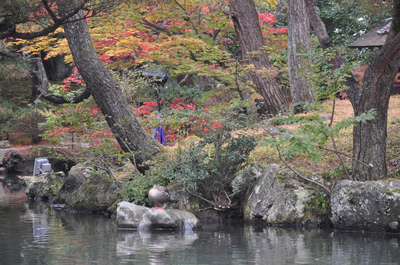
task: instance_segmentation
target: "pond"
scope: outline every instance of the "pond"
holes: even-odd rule
[[[259,229],[247,225],[205,224],[201,231],[188,233],[167,231],[151,232],[125,231],[117,229],[115,221],[104,216],[75,214],[54,210],[45,203],[28,201],[25,193],[0,182],[0,264],[47,264],[51,265],[64,264],[341,264],[400,264],[400,234],[390,234],[347,233],[315,229],[310,230],[272,227]]]

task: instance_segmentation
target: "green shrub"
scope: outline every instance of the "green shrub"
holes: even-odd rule
[[[29,108],[24,111],[17,119],[16,117],[16,124],[15,128],[17,131],[27,135],[30,139],[32,144],[36,144],[41,142],[42,141],[42,137],[41,135],[44,131],[39,128],[39,124],[44,123],[45,119],[42,114],[38,111],[34,109]]]
[[[4,134],[14,134],[10,139],[10,143],[15,144],[29,144],[31,143],[36,144],[40,142],[42,138],[41,135],[42,131],[39,127],[40,123],[44,122],[45,118],[43,116],[40,112],[33,108],[27,107],[20,107],[3,99],[0,99],[0,131]]]
[[[326,171],[322,173],[322,178],[327,181],[332,182],[336,182],[343,179],[347,179],[347,176],[344,171],[342,166],[338,166],[335,170],[330,171]],[[346,166],[347,173],[348,172],[351,176],[352,169],[350,166]]]
[[[148,191],[153,187],[155,183],[158,183],[165,186],[165,181],[158,177],[153,177],[146,175],[139,174],[131,180],[126,183],[122,188],[121,196],[122,200],[132,202],[138,205],[145,206],[151,206],[151,202],[148,198]]]
[[[231,182],[241,169],[248,165],[248,159],[250,152],[254,149],[257,144],[256,140],[252,137],[241,135],[237,137],[232,137],[231,133],[227,131],[220,131],[220,132],[209,134],[201,141],[191,144],[188,148],[179,151],[176,157],[172,159],[166,164],[166,168],[160,173],[158,178],[164,178],[182,185],[188,192],[202,200],[214,208],[229,208],[233,205],[232,196]]]
[[[309,204],[304,207],[308,210],[309,210],[318,215],[330,215],[331,211],[330,204],[330,199],[329,195],[325,192],[319,189],[316,189],[313,193],[308,203]]]
[[[317,112],[312,112],[312,113],[304,115],[291,115],[293,114],[287,115],[281,114],[277,115],[271,119],[272,124],[276,126],[287,124],[291,124],[317,120],[319,117],[319,113]]]

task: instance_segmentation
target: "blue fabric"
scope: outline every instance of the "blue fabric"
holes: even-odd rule
[[[160,125],[156,127],[154,131],[155,133],[153,135],[153,139],[157,140],[160,143],[165,146],[166,146],[166,137],[161,124],[161,119],[160,115],[157,117],[160,122]]]
[[[153,134],[153,138],[159,142],[163,145],[166,146],[166,137],[161,125],[159,126],[154,130],[156,132]]]

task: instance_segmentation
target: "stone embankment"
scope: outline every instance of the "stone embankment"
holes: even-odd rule
[[[331,219],[333,224],[336,229],[343,230],[369,231],[378,232],[391,232],[400,233],[400,180],[392,179],[394,180],[360,182],[345,180],[339,181],[332,192],[331,201],[332,215]]]
[[[234,192],[244,194],[242,201],[243,216],[245,221],[257,221],[269,226],[309,226],[314,227],[331,224],[333,228],[340,230],[386,232],[400,233],[400,179],[360,182],[344,180],[337,183],[332,191],[330,199],[324,201],[320,199],[321,192],[313,185],[300,179],[287,169],[273,164],[264,167],[255,163],[232,181],[232,188]],[[58,209],[81,212],[103,212],[108,214],[115,213],[120,199],[118,183],[106,174],[98,174],[92,167],[82,164],[74,166],[67,174],[62,172],[46,173],[35,176],[28,174],[20,179],[25,186],[27,196],[38,199],[48,199]],[[128,202],[120,203],[117,213],[120,228],[146,229],[156,229],[164,227],[170,229],[184,229],[197,227],[197,219],[192,213],[199,217],[199,202],[192,198],[187,194],[172,191],[174,202],[170,205],[185,212],[184,216],[171,209],[159,211],[151,210],[145,207],[128,204]],[[31,157],[22,157],[14,167],[18,169],[20,164],[33,164]],[[7,149],[0,149],[0,154],[7,153]],[[158,221],[166,219],[165,223]],[[191,211],[190,216],[185,214]],[[26,171],[32,171],[29,167]],[[316,177],[312,177],[316,182]]]
[[[237,183],[246,183],[253,182],[252,187],[249,192],[243,203],[244,216],[247,221],[259,220],[264,222],[268,225],[277,226],[307,226],[316,227],[327,222],[328,215],[318,213],[318,209],[311,207],[315,196],[315,186],[301,180],[285,168],[280,167],[275,164],[270,164],[264,170],[255,163],[249,173],[250,180],[243,179],[243,176],[238,176],[234,181],[235,184],[234,189],[240,189],[240,187],[236,187]]]

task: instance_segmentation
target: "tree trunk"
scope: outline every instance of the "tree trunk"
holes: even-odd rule
[[[147,135],[135,117],[131,108],[123,95],[119,86],[112,76],[105,68],[99,59],[95,51],[88,28],[86,21],[83,17],[83,11],[81,10],[63,25],[70,49],[73,56],[76,67],[84,80],[86,85],[105,117],[113,133],[121,147],[126,152],[135,153],[134,160],[142,173],[147,167],[141,164],[157,152],[156,148],[156,142]],[[74,8],[77,0],[66,1],[64,0],[58,0],[57,4],[59,11],[61,17],[67,16]]]
[[[387,175],[386,154],[388,107],[390,96],[390,92],[400,65],[400,0],[394,1],[394,11],[392,25],[390,32],[385,43],[375,55],[372,61],[368,66],[364,75],[362,93],[356,98],[352,98],[355,115],[357,116],[371,109],[376,109],[376,116],[374,120],[366,123],[361,123],[355,126],[353,133],[353,156],[358,160],[372,164],[373,168],[371,177],[375,179],[380,178],[385,178]],[[367,169],[358,163],[353,163],[353,176],[362,179],[366,179],[367,173]],[[359,93],[353,92],[348,95],[353,97]]]
[[[315,103],[315,92],[306,76],[310,73],[311,59],[310,27],[310,24],[305,7],[304,0],[289,0],[288,5],[288,50],[289,72],[290,85],[293,107],[296,113],[298,112],[302,112],[302,108],[304,104]]]
[[[362,180],[382,178],[387,177],[386,158],[386,149],[387,127],[388,107],[391,89],[400,64],[400,0],[393,0],[393,16],[392,27],[384,45],[376,54],[366,70],[363,81],[363,87],[357,82],[351,73],[345,83],[350,88],[346,91],[353,106],[355,115],[357,116],[372,109],[376,109],[376,116],[374,120],[366,123],[361,123],[354,127],[353,134],[353,167],[352,172],[353,178]],[[309,17],[321,45],[324,49],[332,47],[332,42],[326,32],[325,26],[319,16],[315,8],[314,0],[305,0]],[[345,62],[337,52],[333,62],[334,67],[339,67]],[[356,161],[360,161],[365,164],[372,165],[369,173],[369,168]]]
[[[260,94],[263,98],[267,107],[268,114],[275,115],[282,111],[288,111],[288,103],[284,95],[273,78],[269,76],[261,74],[260,70],[270,67],[269,59],[263,47],[264,43],[260,24],[255,6],[253,0],[230,0],[230,6],[232,13],[232,17],[234,24],[236,33],[242,53],[242,60],[254,65],[255,69],[249,73],[250,80],[254,83],[256,92]]]
[[[315,5],[314,0],[304,0],[308,17],[321,46],[324,50],[329,48],[333,48],[332,38],[328,34],[325,26],[316,9]],[[361,93],[361,85],[351,72],[349,72],[346,78],[344,85],[348,87],[352,91],[345,91],[349,93],[353,92],[359,94]],[[341,56],[336,50],[334,50],[335,56],[328,63],[332,64],[334,69],[337,69],[343,66],[345,63],[344,59]],[[352,102],[353,106],[355,104]],[[356,95],[353,97],[357,97]]]

